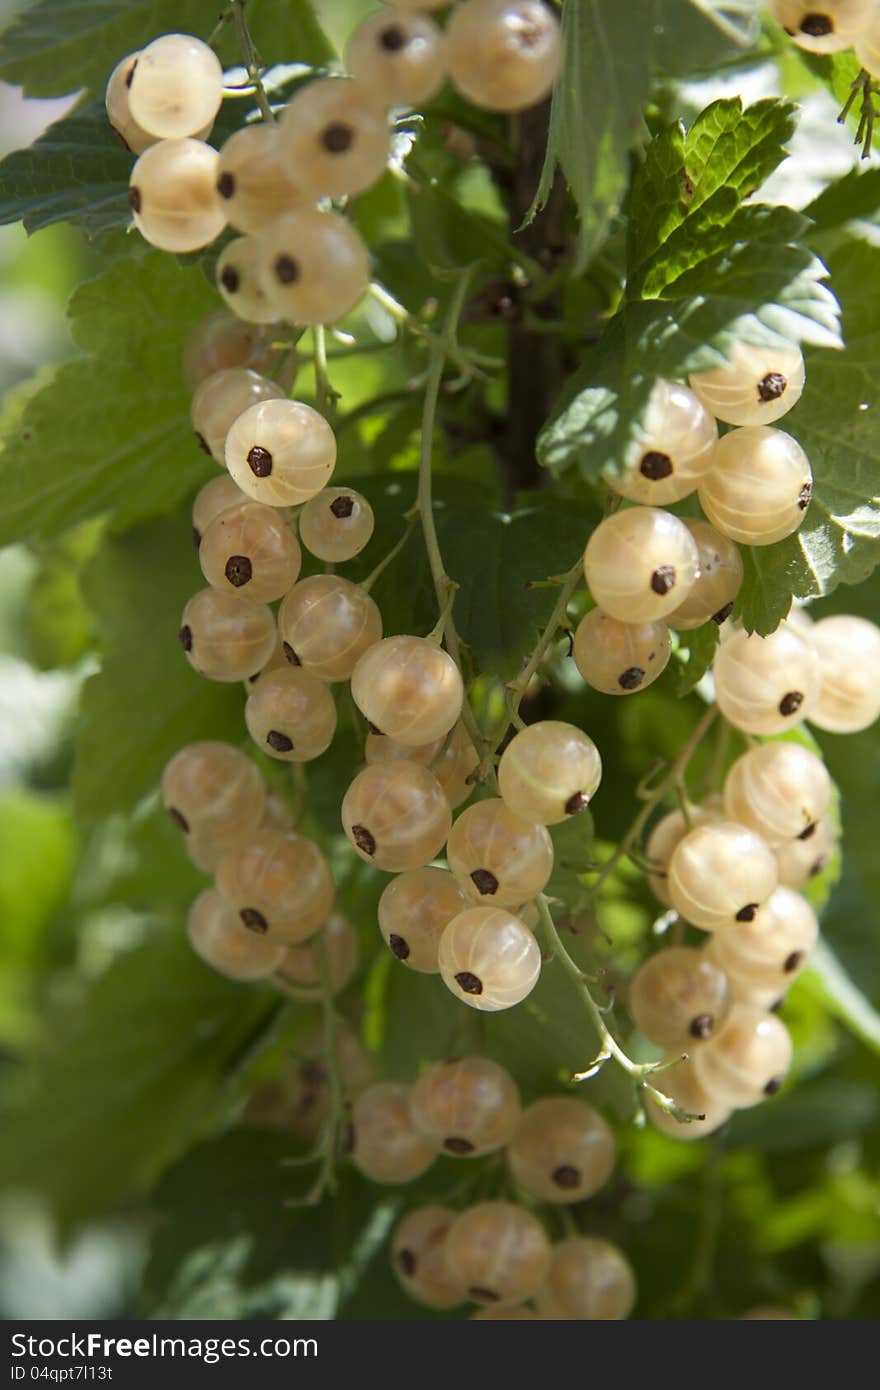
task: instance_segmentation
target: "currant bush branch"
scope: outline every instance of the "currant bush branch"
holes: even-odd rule
[[[259,109],[264,120],[271,123],[275,121],[275,116],[261,78],[260,69],[253,41],[247,24],[246,13],[246,0],[230,0],[237,39],[243,62]]]

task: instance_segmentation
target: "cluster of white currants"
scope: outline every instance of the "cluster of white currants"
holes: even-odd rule
[[[240,234],[223,248],[216,263],[217,287],[234,312],[248,322],[317,325],[335,322],[356,306],[370,283],[370,254],[352,222],[327,204],[358,195],[376,183],[386,170],[391,152],[389,110],[423,103],[438,93],[448,75],[470,102],[493,111],[520,111],[547,96],[562,64],[559,22],[542,0],[464,0],[454,8],[444,32],[423,11],[440,7],[434,4],[405,4],[366,19],[353,34],[346,51],[347,76],[316,77],[298,90],[278,117],[243,126],[217,150],[206,143],[224,95],[224,73],[214,51],[197,37],[167,33],[122,60],[112,72],[105,99],[110,123],[138,158],[130,178],[130,203],[136,225],[146,240],[160,249],[181,253],[204,249],[229,226]]]
[[[874,77],[880,77],[880,0],[814,0],[767,0],[771,17],[783,28],[796,45],[809,52],[819,54],[831,54],[852,48],[861,66]]]

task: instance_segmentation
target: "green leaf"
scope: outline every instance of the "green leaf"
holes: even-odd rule
[[[142,1192],[180,1151],[218,1118],[229,1099],[231,1082],[240,1059],[263,1030],[277,1005],[269,993],[221,979],[200,962],[179,929],[160,933],[119,959],[77,1004],[72,1017],[49,1018],[50,1043],[24,1098],[5,1116],[5,1137],[0,1159],[0,1181],[5,1189],[40,1191],[63,1227],[73,1225],[113,1209],[118,1203]]]
[[[189,418],[189,399],[180,364],[185,338],[200,316],[216,308],[216,297],[200,269],[155,251],[136,260],[124,258],[76,290],[69,307],[70,327],[81,354],[59,368],[48,385],[33,396],[6,439],[0,462],[4,507],[0,527],[0,545],[15,540],[50,539],[88,518],[108,514],[120,527],[168,510],[209,476],[210,467],[194,443]]]
[[[711,667],[719,641],[719,626],[713,621],[709,621],[698,628],[678,633],[679,646],[676,655],[676,660],[679,664],[676,676],[676,692],[679,698],[691,693],[705,674]]]
[[[582,878],[586,867],[590,863],[594,834],[593,817],[589,811],[585,811],[551,828],[551,833],[554,849],[554,861],[552,873],[545,891],[549,897],[559,899],[570,914],[585,910],[591,900],[591,895]]]
[[[880,1015],[850,977],[826,941],[820,941],[815,950],[803,978],[804,984],[824,1006],[869,1047],[880,1054]]]
[[[243,693],[239,687],[205,681],[189,666],[176,639],[183,605],[202,582],[187,520],[181,516],[137,528],[122,539],[107,539],[85,576],[86,597],[95,612],[104,653],[101,671],[87,681],[83,694],[73,784],[78,814],[87,821],[131,808],[158,783],[165,762],[179,747],[198,739],[225,738],[237,743],[243,738]]]
[[[813,222],[813,232],[820,234],[834,229],[852,220],[865,219],[874,219],[880,210],[880,168],[875,167],[862,170],[855,167],[841,177],[831,182],[803,211]]]

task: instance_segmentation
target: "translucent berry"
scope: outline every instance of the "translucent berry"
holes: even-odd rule
[[[301,666],[324,681],[333,682],[349,679],[361,655],[382,637],[382,620],[378,607],[364,589],[336,575],[318,575],[299,582],[288,594],[279,611],[278,622],[288,661]]]
[[[351,196],[367,189],[382,177],[389,155],[390,131],[383,105],[383,95],[354,80],[333,77],[316,80],[301,88],[290,100],[280,122],[279,141],[285,167],[307,195],[314,199]]]
[[[139,157],[132,170],[129,183],[129,201],[136,226],[146,240],[158,249],[179,253],[198,251],[214,241],[225,226],[225,215],[215,190],[217,154],[211,147],[196,139],[186,138],[160,141],[146,149]]]
[[[755,990],[766,991],[777,998],[785,991],[808,962],[818,937],[818,923],[814,910],[802,895],[787,886],[779,886],[758,911],[752,922],[724,929],[714,934],[707,948],[712,960],[728,975],[732,986],[739,993]]]
[[[747,1108],[774,1094],[780,1089],[791,1063],[792,1043],[785,1025],[774,1015],[752,1005],[736,1003],[732,1007],[724,1023],[709,1042],[695,1053],[693,1066],[700,1083],[711,1096],[724,1104],[738,1108]]]
[[[360,553],[370,540],[374,527],[374,515],[369,503],[364,496],[353,489],[341,487],[325,488],[306,503],[299,515],[299,528],[302,544],[315,557],[330,563],[345,562]]]
[[[178,634],[181,647],[192,667],[207,679],[225,682],[241,681],[261,668],[271,656],[276,640],[275,619],[270,607],[210,588],[206,588],[197,592],[184,607]]]
[[[284,948],[261,939],[245,929],[230,906],[218,892],[212,889],[201,893],[190,908],[187,924],[187,936],[194,950],[211,967],[228,978],[243,981],[263,980],[273,974],[278,967],[284,954]]]
[[[768,7],[771,17],[782,26],[796,45],[811,52],[824,54],[838,52],[851,47],[869,28],[878,13],[873,0],[807,0],[769,0]]]
[[[699,486],[699,502],[710,522],[722,533],[735,541],[753,546],[769,545],[795,532],[804,520],[812,496],[812,473],[808,458],[796,440],[784,431],[764,426],[754,426],[731,431],[720,440],[715,451],[711,468]]]
[[[266,674],[279,670],[287,669],[289,665],[279,636],[272,653],[267,662],[256,672],[246,679],[244,683],[245,690],[248,694]]]
[[[612,490],[632,501],[660,507],[679,500],[694,492],[710,464],[718,436],[715,420],[693,392],[676,382],[658,379],[653,388],[643,421],[634,429],[634,437],[624,456],[620,476],[608,478],[608,483]]]
[[[299,544],[288,522],[275,509],[243,499],[239,505],[226,508],[212,521],[203,534],[199,549],[199,559],[204,577],[212,587],[261,603],[272,602],[286,594],[295,583],[301,566],[301,553]]]
[[[372,1181],[387,1184],[401,1184],[410,1182],[423,1174],[434,1162],[437,1150],[414,1128],[409,1104],[410,1088],[398,1082],[386,1081],[371,1085],[354,1100],[351,1119],[353,1140],[352,1159],[358,1169]]]
[[[348,43],[346,51],[346,65],[351,76],[366,88],[379,95],[386,106],[410,106],[428,101],[440,91],[446,78],[445,36],[432,21],[416,13],[399,12],[372,14],[357,27]]]
[[[874,78],[880,77],[880,14],[875,13],[874,18],[867,28],[856,38],[854,45],[855,56],[859,64]]]
[[[636,1282],[633,1269],[621,1250],[610,1242],[597,1237],[571,1236],[554,1246],[547,1280],[536,1295],[536,1305],[540,1316],[545,1319],[564,1320],[624,1320],[630,1316],[636,1297]]]
[[[194,389],[207,377],[227,368],[248,368],[257,373],[267,373],[277,355],[272,345],[274,336],[267,326],[247,323],[225,310],[219,310],[202,318],[187,338],[183,356],[184,377],[189,388]]]
[[[524,1189],[539,1200],[556,1204],[572,1204],[588,1198],[604,1186],[613,1171],[616,1151],[613,1133],[599,1112],[586,1102],[569,1096],[554,1096],[535,1101],[525,1109],[508,1148],[508,1158],[514,1178]]]
[[[407,760],[369,766],[356,776],[345,794],[342,805],[342,822],[346,835],[362,859],[386,871],[396,873],[421,867],[437,856],[446,841],[451,823],[451,811],[447,800],[435,777],[425,768]]]
[[[607,613],[625,623],[648,623],[663,618],[679,606],[692,587],[699,573],[699,554],[696,543],[684,522],[669,512],[649,507],[637,507],[619,511],[603,520],[591,535],[584,556],[584,574],[595,602]]]
[[[162,776],[161,790],[164,806],[175,825],[187,836],[198,832],[230,847],[259,825],[265,809],[266,793],[260,772],[253,762],[234,746],[218,741],[201,741],[182,748],[167,763]]]
[[[457,1214],[450,1209],[439,1206],[424,1206],[408,1212],[397,1225],[392,1241],[391,1255],[392,1267],[404,1291],[415,1301],[432,1308],[449,1309],[461,1303],[464,1297],[463,1292],[452,1283],[446,1265],[446,1236]]]
[[[256,500],[278,508],[298,505],[320,492],[332,474],[336,463],[336,440],[333,430],[321,414],[306,404],[289,400],[267,400],[251,407],[236,419],[226,436],[225,457],[230,474],[243,491]]]
[[[724,805],[728,818],[748,826],[773,848],[799,836],[808,839],[830,804],[832,789],[831,779],[821,759],[802,745],[788,742],[771,742],[751,749],[737,760],[728,772],[724,787]]]
[[[818,823],[810,836],[805,839],[796,839],[778,847],[774,851],[778,866],[780,883],[793,888],[801,888],[818,875],[827,867],[836,846],[836,834],[830,815],[826,814]]]
[[[359,953],[357,935],[348,919],[334,912],[316,934],[303,944],[285,947],[278,971],[283,981],[293,986],[297,997],[303,999],[321,999],[324,994],[325,971],[330,993],[335,995],[342,991],[350,981],[357,966]]]
[[[214,51],[200,39],[188,35],[171,33],[159,36],[140,51],[129,85],[129,103],[132,116],[145,131],[165,141],[195,135],[212,124],[223,99],[223,69]]]
[[[653,682],[667,666],[671,652],[670,634],[665,622],[626,623],[612,617],[599,608],[593,608],[580,622],[575,632],[573,654],[577,668],[583,678],[592,688],[607,694],[626,695],[645,688]]]
[[[455,822],[448,839],[447,854],[450,868],[471,901],[491,906],[512,907],[532,898],[545,887],[553,867],[553,845],[546,828],[515,814],[497,797],[477,802],[464,810]]]
[[[668,616],[667,621],[670,626],[682,630],[691,630],[712,619],[719,625],[729,617],[743,578],[743,562],[736,544],[707,522],[686,518],[685,522],[698,546],[700,573],[683,603]]]
[[[504,751],[497,769],[501,797],[508,809],[522,818],[546,825],[559,823],[586,809],[601,780],[602,768],[599,752],[590,737],[572,724],[548,719],[529,726],[518,733]]]
[[[361,299],[369,286],[371,275],[370,261],[364,242],[350,222],[336,213],[304,208],[278,219],[262,236],[263,254],[261,278],[268,297],[277,307],[278,315],[296,324],[315,325],[334,322],[349,313]]]
[[[386,638],[374,645],[360,658],[351,676],[351,696],[370,725],[403,745],[419,746],[446,735],[461,715],[464,691],[459,669],[449,654],[429,640],[413,636],[402,635]]]
[[[305,763],[318,757],[330,746],[335,732],[337,720],[335,703],[327,685],[308,672],[286,664],[284,668],[263,673],[249,693],[245,709],[245,722],[253,741],[269,756],[293,763]]]
[[[860,617],[836,615],[814,623],[808,638],[818,657],[820,678],[819,693],[808,715],[811,722],[819,728],[834,733],[855,733],[867,728],[880,716],[880,627]]]
[[[441,1151],[456,1157],[478,1157],[498,1150],[510,1141],[520,1115],[520,1101],[517,1087],[508,1070],[486,1057],[468,1056],[437,1061],[419,1077],[412,1089],[410,1101],[411,1111],[416,1128]]]
[[[457,1216],[447,1234],[446,1253],[447,1268],[456,1284],[465,1290],[469,1300],[486,1305],[517,1304],[535,1294],[546,1278],[550,1263],[550,1246],[543,1228],[534,1216],[521,1207],[507,1202],[485,1202],[469,1208]]]
[[[694,1119],[681,1120],[658,1104],[648,1092],[645,1097],[645,1111],[652,1125],[666,1136],[679,1141],[692,1142],[702,1139],[718,1130],[730,1117],[732,1107],[704,1088],[695,1070],[693,1060],[681,1061],[681,1052],[663,1059],[676,1064],[654,1074],[652,1083],[656,1089]]]
[[[469,908],[453,918],[441,935],[438,953],[439,969],[445,984],[458,999],[481,1011],[496,1012],[519,1004],[533,989],[540,974],[541,954],[535,937],[521,921],[511,913],[499,908]]]
[[[228,475],[224,474],[213,478],[199,490],[194,501],[192,515],[194,543],[199,546],[204,535],[211,523],[224,512],[249,501]]]
[[[778,885],[778,870],[773,853],[762,839],[749,829],[731,822],[720,821],[696,827],[683,837],[673,852],[669,864],[668,889],[673,906],[687,922],[708,931],[753,920],[759,908]]]
[[[191,418],[199,443],[218,463],[225,464],[225,444],[227,435],[234,422],[250,407],[263,401],[284,398],[285,393],[280,385],[247,368],[226,368],[213,373],[202,380],[192,397]]]
[[[328,864],[317,845],[306,837],[290,832],[260,831],[226,854],[218,867],[216,879],[218,889],[232,906],[247,929],[269,940],[283,945],[297,944],[307,939],[325,922],[333,907],[335,886]]]
[[[723,366],[692,375],[689,384],[704,405],[717,419],[736,426],[755,426],[770,425],[787,413],[797,402],[803,390],[805,379],[805,368],[802,354],[798,346],[776,347],[757,346],[740,342],[733,347],[729,359]]]
[[[110,125],[131,152],[138,155],[154,143],[157,137],[144,130],[132,116],[129,101],[129,87],[139,55],[137,51],[122,59],[112,71],[105,92],[105,106]]]
[[[466,899],[454,877],[447,870],[435,867],[424,867],[405,872],[394,878],[384,889],[378,905],[378,920],[381,933],[392,954],[409,968],[422,973],[439,973],[438,953],[440,937],[450,921],[467,907]]]
[[[262,262],[262,245],[256,236],[240,236],[229,242],[218,258],[215,271],[215,278],[217,289],[230,309],[244,321],[261,324],[271,324],[280,318],[277,306],[266,293],[260,274]]]
[[[290,180],[282,164],[278,125],[261,122],[238,129],[224,144],[219,151],[217,190],[231,226],[244,233],[259,234],[280,216],[302,205],[304,200],[303,192]]]
[[[648,875],[648,883],[655,897],[669,908],[671,904],[667,883],[669,862],[674,850],[683,837],[695,826],[720,820],[722,815],[707,807],[697,807],[691,814],[690,827],[681,810],[669,812],[657,822],[651,832],[646,845],[646,857],[658,864],[658,870]]]
[[[443,788],[452,809],[456,809],[473,792],[474,784],[471,778],[479,762],[478,755],[470,736],[462,723],[457,723],[450,734],[411,748],[383,734],[369,733],[365,742],[364,755],[368,764],[408,759],[430,768]]]
[[[721,712],[728,721],[744,732],[764,736],[782,733],[812,715],[819,691],[820,665],[815,646],[807,642],[792,629],[784,624],[768,637],[736,631],[718,648],[713,665],[716,698]]]
[[[671,947],[662,950],[644,962],[631,981],[628,994],[628,1009],[635,1025],[644,1036],[657,1045],[672,1052],[684,1052],[710,1037],[726,1014],[730,1004],[730,990],[723,969],[703,952],[689,947]],[[737,923],[736,931],[744,929]]]
[[[479,108],[505,112],[521,111],[537,104],[548,96],[561,68],[562,46],[560,27],[555,16],[541,0],[465,0],[454,8],[447,30],[450,77],[462,95]]]

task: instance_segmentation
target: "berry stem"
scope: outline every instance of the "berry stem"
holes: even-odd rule
[[[231,0],[232,12],[240,53],[259,109],[264,120],[271,123],[276,120],[261,78],[259,65],[253,41],[248,28],[245,11],[247,0]]]
[[[323,325],[317,325],[311,329],[314,352],[313,366],[314,370],[316,398],[316,406],[319,412],[326,417],[334,410],[336,401],[340,399],[340,393],[333,388],[329,378],[328,361],[326,347],[326,332]]]
[[[385,570],[397,557],[405,547],[412,533],[418,519],[417,511],[407,516],[407,524],[402,536],[385,556],[374,568],[360,586],[365,592],[369,593],[374,584]]]
[[[531,680],[536,673],[548,650],[558,629],[564,626],[568,605],[584,573],[581,557],[565,575],[556,603],[532,653],[518,678],[507,687],[506,696],[507,711],[510,721],[518,728],[524,728],[524,723],[519,714],[519,706]]]

